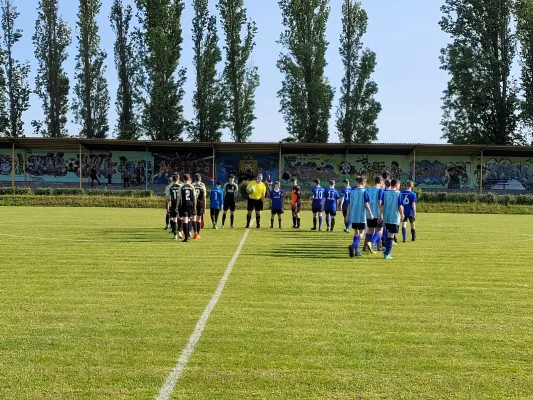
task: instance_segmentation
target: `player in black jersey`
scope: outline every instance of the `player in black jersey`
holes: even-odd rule
[[[235,177],[233,174],[229,176],[229,182],[224,185],[224,203],[223,208],[222,229],[225,224],[227,211],[230,210],[230,216],[231,228],[234,228],[234,214],[236,207],[236,196],[238,192],[238,186],[235,182]]]
[[[195,181],[194,185],[196,197],[196,216],[193,220],[193,226],[194,234],[193,239],[200,239],[200,233],[202,222],[203,216],[205,212],[206,202],[206,189],[205,185],[202,181],[201,173],[200,175],[199,173],[195,175]]]
[[[196,193],[194,188],[191,183],[192,181],[190,175],[186,174],[184,176],[184,184],[182,185],[179,193],[178,210],[179,215],[183,218],[183,226],[185,238],[184,238],[183,242],[188,242],[190,237],[190,233],[192,229],[192,221],[195,219],[197,203],[196,200]]]
[[[172,184],[168,188],[167,197],[166,202],[167,210],[170,216],[170,222],[171,230],[174,236],[174,240],[178,239],[177,229],[178,213],[178,206],[181,188],[179,184],[179,178],[176,174],[172,178]]]

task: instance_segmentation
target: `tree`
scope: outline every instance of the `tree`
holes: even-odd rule
[[[118,116],[117,133],[118,139],[129,140],[137,140],[140,136],[140,129],[138,121],[138,115],[136,111],[136,99],[140,98],[139,86],[137,81],[138,73],[142,68],[135,55],[133,36],[130,27],[132,16],[132,6],[123,6],[122,0],[114,0],[110,17],[110,20],[116,37],[114,49],[115,57],[115,64],[117,71],[119,84],[117,92],[116,108]]]
[[[369,143],[377,139],[378,129],[375,122],[381,110],[381,104],[374,99],[378,89],[377,85],[371,78],[376,66],[376,54],[368,49],[363,50],[362,36],[366,33],[368,18],[366,11],[361,7],[361,3],[356,0],[345,0],[342,7],[342,28],[340,52],[345,72],[342,80],[340,101],[337,110],[337,125],[340,141],[344,143]]]
[[[183,40],[182,35],[181,18],[184,7],[183,0],[136,0],[140,13],[140,23],[146,48],[144,60],[147,76],[147,90],[149,98],[144,111],[143,122],[148,135],[154,140],[176,140],[180,139],[186,125],[183,113],[183,107],[181,103],[185,92],[183,88],[186,70],[182,68],[176,74],[180,61]]]
[[[279,0],[285,30],[278,41],[288,52],[281,55],[277,65],[285,77],[278,95],[281,100],[281,111],[287,124],[287,129],[290,141],[313,143],[327,142],[329,137],[328,125],[330,117],[334,91],[324,74],[324,70],[326,65],[325,54],[329,44],[326,39],[326,27],[330,11],[329,0]]]
[[[517,35],[520,45],[520,49],[521,83],[521,88],[524,98],[521,104],[521,112],[520,116],[522,124],[525,129],[525,134],[531,138],[533,134],[533,0],[517,0],[516,7]]]
[[[35,49],[35,55],[38,65],[37,75],[35,79],[36,85],[36,92],[43,102],[44,122],[33,121],[32,123],[37,133],[47,137],[63,137],[67,135],[66,127],[68,106],[68,97],[70,86],[68,77],[64,70],[63,65],[68,56],[66,49],[71,43],[71,30],[58,14],[58,0],[41,0],[38,4],[38,16],[35,26],[35,32],[32,38]]]
[[[485,144],[506,145],[524,142],[524,136],[517,131],[517,86],[511,75],[511,67],[516,50],[516,41],[510,26],[513,0],[447,0],[441,9],[444,15],[440,23],[441,29],[452,37],[452,42],[445,48],[441,50],[442,69],[449,73],[450,77],[443,99],[443,137],[453,144]]]
[[[77,82],[74,91],[76,96],[72,108],[74,114],[75,122],[81,126],[80,136],[91,138],[105,138],[109,129],[107,116],[110,100],[107,82],[104,75],[106,69],[105,62],[107,54],[100,49],[100,39],[98,26],[96,22],[96,17],[101,7],[101,0],[79,0],[79,7],[77,27],[78,37],[78,53],[76,57],[76,78]]]
[[[30,67],[28,62],[22,63],[15,59],[13,53],[13,49],[15,45],[22,37],[22,30],[15,28],[15,22],[19,15],[13,0],[0,0],[1,24],[3,32],[3,50],[4,58],[2,65],[6,76],[4,81],[6,89],[6,97],[2,99],[2,108],[7,111],[2,118],[2,130],[9,137],[20,137],[23,133],[23,122],[22,117],[23,113],[29,109],[29,103],[30,89],[28,83],[28,78]]]
[[[217,77],[217,65],[222,59],[220,50],[218,46],[218,39],[215,16],[210,16],[208,9],[208,0],[193,0],[193,6],[195,14],[193,21],[194,64],[196,72],[196,88],[193,98],[193,106],[195,113],[195,120],[190,127],[190,136],[193,141],[210,142],[220,141],[222,134],[221,130],[225,121],[225,113],[226,109],[221,82]]]
[[[223,76],[223,90],[227,105],[227,125],[233,140],[237,142],[246,142],[252,134],[253,130],[252,122],[256,119],[254,112],[255,106],[255,91],[259,84],[258,67],[251,66],[247,67],[250,58],[255,45],[254,39],[257,32],[256,23],[247,18],[247,11],[243,4],[243,0],[220,0],[217,6],[221,16],[221,21],[225,34],[225,43],[226,61]],[[243,41],[240,33],[245,29]]]

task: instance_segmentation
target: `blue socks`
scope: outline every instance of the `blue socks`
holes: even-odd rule
[[[330,218],[328,214],[326,217],[326,224],[329,229],[330,223]]]
[[[393,247],[393,238],[388,238],[386,239],[385,250],[385,255],[390,255]]]
[[[317,225],[317,217],[313,217],[313,229],[316,229]]]
[[[375,232],[373,235],[371,240],[372,244],[376,244],[376,245],[380,242],[382,237],[380,232]]]
[[[372,241],[372,236],[374,235],[370,234],[367,233],[365,239],[365,244]]]
[[[323,218],[321,215],[319,218],[319,229],[322,229],[323,222]]]
[[[406,241],[407,235],[407,231],[406,227],[402,227],[402,230],[403,240]]]
[[[352,246],[355,250],[358,254],[359,252],[359,247],[361,239],[361,236],[357,235],[355,237],[354,235],[354,240]]]

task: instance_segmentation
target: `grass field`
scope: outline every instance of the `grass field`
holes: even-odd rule
[[[285,214],[285,230],[252,229],[219,301],[171,398],[177,399],[533,399],[533,216],[419,214],[418,242],[396,245],[391,262],[378,255],[349,260],[346,253],[351,236],[343,232],[310,232],[310,214],[303,215],[303,231],[290,231],[290,215]],[[186,244],[173,242],[163,228],[163,212],[151,209],[29,208],[1,207],[0,218],[0,399],[155,399],[195,327],[246,230],[203,230],[201,240]],[[244,212],[238,212],[237,226],[244,226]]]

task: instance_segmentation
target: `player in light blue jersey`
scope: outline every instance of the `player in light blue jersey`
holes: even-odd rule
[[[402,202],[401,204],[399,186],[400,182],[392,178],[390,190],[385,191],[383,195],[383,201],[380,212],[380,218],[384,223],[387,230],[387,236],[384,248],[383,249],[384,258],[388,260],[392,259],[391,254],[393,244],[394,236],[399,230],[400,222],[404,219]]]
[[[210,212],[211,220],[213,225],[213,229],[218,229],[218,218],[221,210],[224,203],[224,193],[221,187],[222,186],[221,182],[217,182],[215,187],[211,190],[210,197]]]
[[[275,181],[274,185],[274,189],[272,189],[270,194],[271,204],[271,224],[270,228],[273,229],[274,223],[275,215],[278,215],[279,229],[282,229],[282,215],[284,212],[283,210],[284,192],[280,187],[280,182]]]
[[[411,231],[412,241],[416,241],[416,228],[415,224],[416,216],[416,208],[417,196],[415,192],[413,192],[413,182],[409,180],[406,183],[406,189],[402,191],[400,197],[402,204],[404,208],[404,218],[402,221],[402,228],[403,242],[406,242],[407,238],[407,221],[409,220],[411,227]]]
[[[362,256],[359,250],[360,243],[366,228],[367,211],[372,216],[372,211],[370,207],[368,194],[365,188],[365,179],[359,176],[356,180],[357,187],[353,188],[350,194],[350,203],[348,207],[348,214],[345,221],[350,223],[355,232],[354,238],[352,243],[349,247],[349,254],[350,258]]]
[[[327,231],[329,232],[333,232],[337,210],[338,202],[340,197],[338,192],[335,187],[335,181],[330,179],[330,187],[325,189],[325,208]],[[329,224],[331,220],[331,225]]]
[[[317,215],[319,220],[319,230],[321,230],[323,221],[322,218],[322,214],[324,201],[325,195],[324,197],[325,191],[320,185],[320,181],[321,180],[317,179],[313,182],[317,185],[312,190],[312,201],[313,223],[313,228],[310,230],[317,231]]]
[[[341,195],[339,208],[341,208],[342,209],[343,217],[346,221],[348,207],[350,203],[350,195],[352,188],[350,187],[350,183],[349,179],[345,179],[343,183],[344,185],[343,189],[341,191]],[[350,226],[347,222],[345,226],[344,232],[350,233]]]
[[[364,249],[373,254],[372,245],[376,245],[381,244],[382,230],[383,224],[379,222],[380,207],[383,197],[382,178],[378,176],[375,179],[375,186],[367,189],[370,207],[372,211],[372,216],[367,211],[367,228]]]

